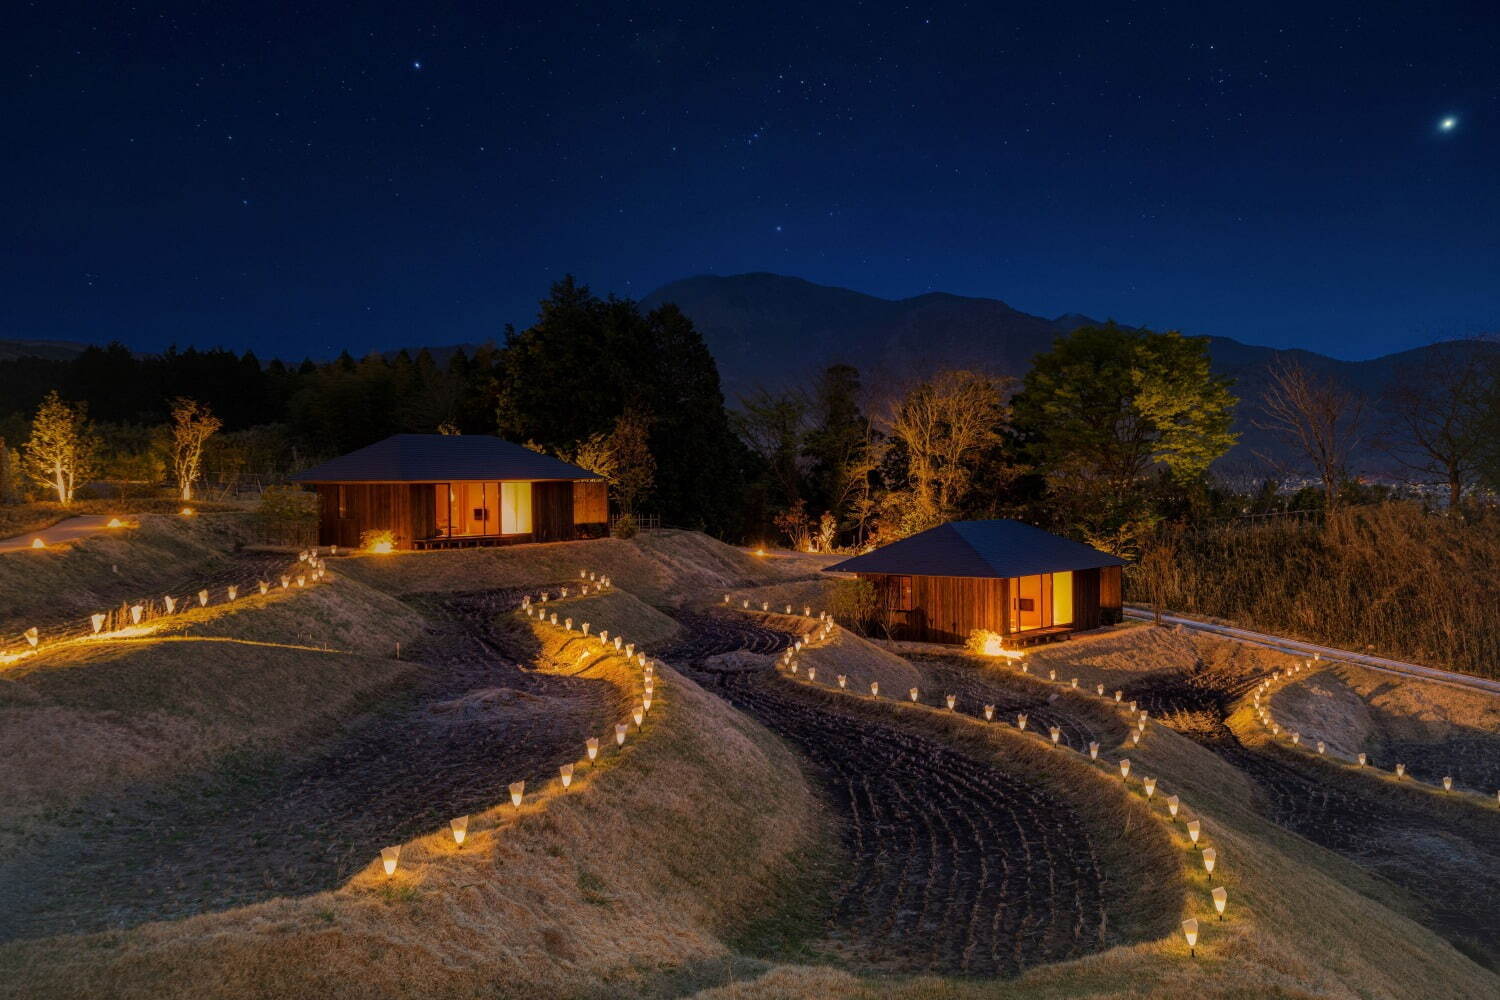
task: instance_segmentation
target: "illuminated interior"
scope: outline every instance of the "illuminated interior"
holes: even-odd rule
[[[436,537],[473,537],[530,534],[532,530],[531,482],[459,482],[434,484]]]
[[[1070,571],[1051,574],[1040,574],[1009,579],[1010,609],[1010,631],[1014,633],[1070,625],[1073,620],[1073,575]]]

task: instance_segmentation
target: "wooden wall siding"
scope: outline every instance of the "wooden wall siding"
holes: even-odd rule
[[[570,481],[555,482],[532,482],[532,539],[537,542],[571,540],[575,537],[574,524],[574,483]]]
[[[410,522],[409,528],[412,540],[429,539],[437,533],[437,489],[434,484],[422,483],[406,484],[409,492]]]
[[[943,643],[964,643],[973,629],[980,628],[1000,632],[1005,631],[1005,580],[952,577],[911,576],[911,610],[890,610],[900,594],[900,576],[869,574],[863,576],[874,584],[885,623],[895,638],[916,641]]]
[[[1081,631],[1097,628],[1101,624],[1100,613],[1100,569],[1087,569],[1073,572],[1073,592],[1074,630]]]
[[[1101,624],[1118,624],[1122,619],[1122,566],[1109,566],[1100,569],[1099,602],[1101,610]]]
[[[411,492],[407,484],[323,484],[317,487],[320,498],[320,544],[358,547],[365,530],[392,530],[397,548],[410,548],[413,540],[411,517]],[[339,489],[344,490],[343,517],[340,518]]]
[[[573,484],[573,521],[576,526],[591,525],[608,525],[607,483],[602,480],[578,481]]]

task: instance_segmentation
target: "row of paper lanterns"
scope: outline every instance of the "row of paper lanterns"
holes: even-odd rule
[[[299,554],[299,564],[306,563],[306,568],[285,572],[278,576],[281,589],[303,588],[310,582],[318,582],[326,577],[326,566],[315,552],[304,551]],[[55,636],[56,641],[67,641],[80,638],[107,637],[111,634],[103,631],[113,612],[96,612],[89,617],[87,629],[64,631]],[[162,601],[167,616],[176,613],[181,603],[185,611],[196,597],[198,607],[206,607],[213,598],[213,590],[201,587],[196,594],[180,599],[170,594],[164,595]],[[138,602],[122,606],[131,627],[142,625],[148,607],[146,602]],[[22,655],[39,649],[43,636],[39,628],[32,625],[21,634],[27,646],[22,649]],[[225,603],[235,602],[240,594],[241,584],[231,584],[224,587]],[[263,596],[273,588],[272,581],[259,579],[252,584]],[[112,632],[127,627],[121,623]]]
[[[1273,684],[1277,687],[1285,686],[1302,673],[1311,669],[1314,662],[1322,660],[1316,653],[1313,658],[1291,666],[1284,671],[1278,669],[1268,678],[1263,678],[1257,685],[1252,695],[1252,709],[1261,725],[1270,732],[1273,738],[1280,738],[1284,728],[1275,721],[1270,711],[1270,695],[1274,693]],[[1287,729],[1287,738],[1292,746],[1304,749],[1301,732]],[[1406,778],[1406,764],[1397,762],[1394,766],[1393,773],[1398,781]],[[1321,738],[1312,745],[1317,756],[1327,756],[1327,745]],[[1367,752],[1359,752],[1356,756],[1356,766],[1361,769],[1369,765]],[[1444,791],[1452,792],[1454,782],[1451,775],[1446,775],[1440,780]],[[1500,805],[1500,790],[1496,791],[1496,802]]]
[[[1128,707],[1134,722],[1130,736],[1133,745],[1138,744],[1146,728],[1150,713],[1139,709],[1137,701],[1130,701]],[[1221,884],[1210,889],[1210,902],[1221,921],[1227,906],[1228,890]],[[1182,930],[1190,951],[1194,954],[1200,930],[1199,923],[1194,917],[1182,921]],[[1212,876],[1216,869],[1221,869],[1217,849],[1204,846],[1199,855],[1206,874]],[[1186,820],[1185,827],[1192,849],[1198,850],[1202,833],[1201,820]],[[1110,698],[1103,684],[1097,684],[1095,691],[1098,696],[1124,708],[1124,692],[1117,689]],[[1149,806],[1156,792],[1158,783],[1157,778],[1146,778],[1141,780],[1141,789]],[[1174,826],[1182,803],[1176,794],[1165,798],[1167,811]],[[1132,764],[1127,757],[1117,762],[1122,780],[1128,785]],[[791,675],[798,675],[797,665],[790,648],[781,661]],[[1048,735],[1051,745],[1060,746],[1061,729],[1051,725]],[[1097,740],[1088,743],[1088,757],[1098,763],[1100,748]],[[957,711],[958,696],[949,692],[943,698],[949,711]],[[1017,714],[1016,729],[1025,732],[1029,722],[1028,713]],[[994,720],[996,706],[987,703],[982,709],[986,722]],[[908,692],[909,701],[920,704],[920,690],[913,686]],[[847,675],[840,674],[835,677],[839,689],[847,691]],[[879,682],[873,681],[869,684],[870,696],[879,698]],[[816,683],[816,668],[809,667],[806,673],[807,680]],[[1072,689],[1079,689],[1078,678],[1070,678],[1069,684]],[[1049,680],[1057,681],[1056,670],[1049,670]],[[1024,664],[1021,672],[1028,672]]]
[[[591,633],[592,625],[581,621],[576,628],[572,617],[559,618],[557,612],[549,612],[543,607],[552,600],[552,592],[543,590],[534,598],[530,594],[523,596],[521,609],[529,619],[577,634],[586,642],[592,639],[602,644],[604,653],[612,651],[623,654],[628,662],[638,665],[642,670],[642,698],[634,706],[627,721],[613,725],[616,747],[624,747],[632,721],[639,731],[652,705],[655,686],[654,665],[643,651],[637,651],[634,642],[626,642],[617,633],[612,640],[607,629]],[[613,586],[607,575],[580,570],[580,584],[575,588],[561,587],[557,599],[567,599],[572,591],[578,596],[601,593]],[[386,876],[393,876],[398,868],[401,845],[382,848],[380,860]],[[462,846],[467,837],[470,815],[450,819],[449,830],[457,846]],[[524,802],[525,780],[509,784],[508,791],[512,806],[519,810]],[[559,781],[564,791],[570,787],[575,773],[575,762],[568,762],[559,766]],[[601,747],[600,737],[588,737],[585,741],[585,757],[590,764],[597,760]],[[586,650],[579,657],[580,662],[589,655]]]

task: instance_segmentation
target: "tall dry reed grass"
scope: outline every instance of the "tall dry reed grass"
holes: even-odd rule
[[[1126,573],[1126,600],[1226,620],[1244,627],[1488,677],[1500,676],[1500,512],[1485,510],[1458,515],[1429,513],[1414,504],[1392,503],[1339,511],[1324,521],[1219,525],[1196,529],[1167,528],[1158,534],[1149,553]]]

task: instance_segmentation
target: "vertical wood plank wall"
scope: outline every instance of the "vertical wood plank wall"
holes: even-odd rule
[[[573,519],[576,528],[607,528],[609,520],[608,512],[607,485],[603,480],[574,482],[573,487],[574,508]]]
[[[1097,628],[1101,624],[1100,609],[1100,569],[1087,569],[1073,572],[1073,598],[1074,628],[1079,631]]]
[[[890,610],[900,605],[900,576],[881,574],[859,574],[874,585],[880,613],[894,638],[920,642],[965,643],[973,629],[983,629],[1010,636],[1008,580],[989,578],[911,576],[911,611]],[[1120,617],[1120,567],[1074,571],[1073,578],[1074,631],[1082,631],[1117,622]]]
[[[1099,601],[1101,612],[1101,624],[1118,624],[1122,619],[1122,567],[1118,566],[1102,567],[1099,571],[1100,576]]]
[[[532,482],[532,539],[539,542],[569,540],[574,539],[574,483],[570,481],[557,482]]]

